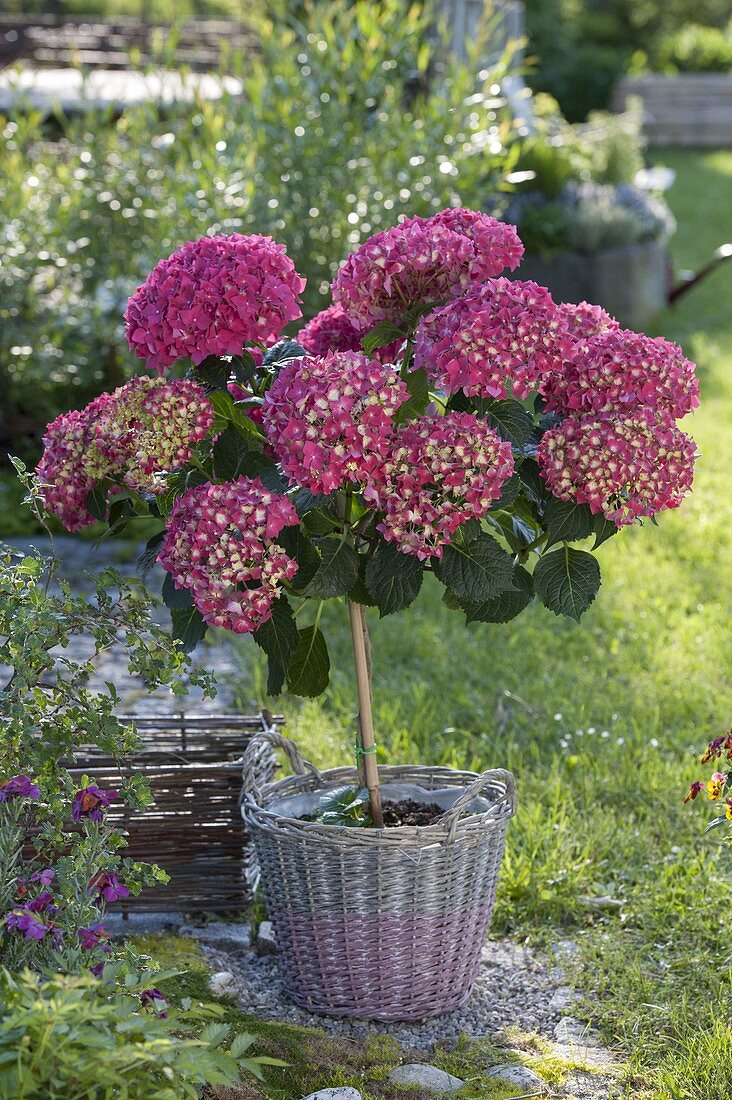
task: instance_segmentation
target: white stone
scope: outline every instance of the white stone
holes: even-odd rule
[[[568,986],[560,986],[555,991],[551,998],[549,1006],[551,1010],[556,1011],[563,1012],[571,1008],[579,997],[575,990]]]
[[[278,947],[273,925],[271,921],[262,921],[259,926],[257,937],[257,946],[260,953],[268,953],[273,954],[277,953]]]
[[[502,1081],[517,1088],[534,1092],[547,1092],[546,1083],[533,1071],[525,1066],[514,1064],[493,1066],[488,1072],[488,1076]]]
[[[451,1093],[457,1091],[465,1085],[463,1081],[436,1067],[428,1064],[411,1063],[397,1067],[389,1075],[389,1080],[393,1083],[402,1086],[417,1086],[440,1093]]]
[[[330,1087],[314,1092],[303,1098],[303,1100],[362,1100],[361,1093],[355,1088],[348,1086],[340,1086],[338,1087]]]
[[[237,986],[234,974],[230,971],[221,971],[213,974],[210,979],[209,984],[210,992],[215,996],[227,996],[236,993]]]

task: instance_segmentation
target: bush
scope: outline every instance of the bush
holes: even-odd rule
[[[230,1026],[217,1019],[223,1011],[215,1006],[187,1006],[180,1011],[170,1007],[156,988],[147,988],[150,974],[127,974],[118,989],[89,976],[54,975],[46,978],[26,970],[16,975],[0,969],[0,1099],[5,1100],[130,1100],[198,1100],[202,1085],[235,1085],[242,1070],[261,1078],[262,1064],[283,1064],[268,1058],[247,1056],[253,1037],[244,1034],[232,1035]],[[211,1021],[202,1029],[199,1023],[207,1018]],[[197,1039],[190,1035],[191,1027],[198,1031]]]
[[[122,381],[135,367],[122,338],[120,306],[157,259],[199,234],[239,231],[271,233],[286,244],[298,268],[307,277],[306,312],[315,312],[342,257],[365,237],[408,212],[427,213],[454,204],[499,209],[502,183],[518,155],[509,114],[496,88],[504,72],[498,63],[475,86],[475,65],[437,64],[444,51],[429,44],[426,15],[403,0],[386,0],[377,8],[368,0],[345,5],[336,1],[305,8],[300,21],[285,20],[283,4],[261,27],[261,52],[229,70],[244,79],[245,96],[159,112],[152,105],[129,110],[120,118],[95,113],[63,121],[60,140],[51,141],[38,113],[0,122],[0,270],[0,378],[6,430],[17,436],[28,419],[36,425]]]
[[[138,746],[134,731],[113,716],[117,698],[112,685],[104,695],[89,690],[93,656],[113,646],[121,646],[130,668],[152,685],[167,684],[177,693],[187,690],[181,678],[185,657],[150,620],[149,601],[140,582],[127,582],[111,570],[97,576],[94,599],[73,595],[58,578],[56,564],[34,554],[24,557],[7,550],[0,553],[0,667],[6,669],[0,704],[0,964],[15,970],[27,965],[71,972],[92,968],[101,972],[111,952],[102,922],[107,904],[166,877],[157,867],[137,863],[123,855],[124,837],[105,820],[108,803],[121,799],[133,809],[143,809],[150,801],[149,789],[139,776],[128,779],[115,791],[102,790],[88,776],[76,787],[67,769],[81,746],[94,746],[117,758]],[[87,660],[74,656],[81,640],[91,650]],[[212,691],[208,676],[194,674],[192,679]]]
[[[658,53],[658,65],[666,71],[679,72],[729,72],[732,65],[732,23],[724,29],[691,23],[661,42]]]

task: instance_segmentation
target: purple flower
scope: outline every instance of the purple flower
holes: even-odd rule
[[[38,913],[43,912],[56,913],[57,907],[52,904],[53,896],[50,892],[44,892],[39,894],[33,899],[25,903],[24,908],[32,912]]]
[[[27,940],[42,940],[49,930],[49,926],[44,923],[26,907],[22,907],[11,912],[6,918],[6,927],[10,930],[15,930],[24,934]]]
[[[104,969],[106,965],[106,961],[102,960],[89,968],[90,973],[95,977],[101,979],[103,975]]]
[[[104,942],[108,938],[108,934],[100,922],[91,926],[79,929],[78,933],[82,948],[88,951],[94,950],[102,945],[107,946]]]
[[[118,797],[118,792],[114,790],[106,791],[94,784],[92,784],[75,792],[72,808],[72,818],[77,821],[87,818],[93,821],[102,821],[112,799]]]
[[[129,891],[118,876],[114,873],[102,872],[98,872],[90,881],[90,886],[96,893],[96,900],[99,901],[113,902],[123,898],[129,896]]]
[[[4,783],[0,785],[0,803],[7,801],[12,801],[18,797],[36,799],[40,797],[40,788],[27,776],[22,774],[14,776]]]
[[[47,868],[41,871],[37,871],[32,873],[29,881],[33,882],[37,882],[44,886],[50,886],[55,876],[55,870],[51,868]]]
[[[168,1017],[167,1008],[167,1001],[163,994],[155,986],[140,993],[140,1003],[143,1008],[152,1008],[160,1018],[164,1019]]]

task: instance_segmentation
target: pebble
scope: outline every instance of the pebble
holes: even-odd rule
[[[259,926],[257,936],[257,949],[261,953],[277,954],[278,947],[273,925],[271,921],[262,921]]]
[[[458,1091],[466,1083],[460,1079],[432,1065],[421,1063],[410,1063],[395,1068],[389,1075],[389,1080],[394,1084],[402,1086],[419,1086],[425,1089],[438,1093],[446,1094]]]
[[[341,1086],[339,1087],[328,1087],[310,1094],[302,1100],[362,1100],[362,1094],[356,1089],[349,1086]]]
[[[546,1083],[533,1071],[525,1066],[512,1064],[494,1066],[488,1070],[488,1076],[492,1077],[524,1091],[535,1093],[543,1093],[547,1091]]]
[[[215,996],[233,996],[237,991],[236,979],[231,971],[220,971],[212,974],[209,983],[209,988],[211,993]]]

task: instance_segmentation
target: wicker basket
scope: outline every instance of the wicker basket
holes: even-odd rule
[[[243,813],[256,849],[267,905],[277,936],[285,988],[296,1004],[318,1014],[388,1020],[419,1020],[456,1009],[470,997],[493,907],[507,824],[516,811],[513,775],[500,769],[479,775],[445,768],[414,766],[379,768],[381,783],[415,784],[430,791],[461,791],[438,823],[423,827],[401,827],[378,830],[325,825],[304,821],[276,809],[282,799],[358,782],[356,768],[336,768],[322,773],[301,758],[293,743],[271,730],[255,737],[245,756]],[[258,743],[265,740],[285,751],[296,774],[258,788],[253,768]]]

